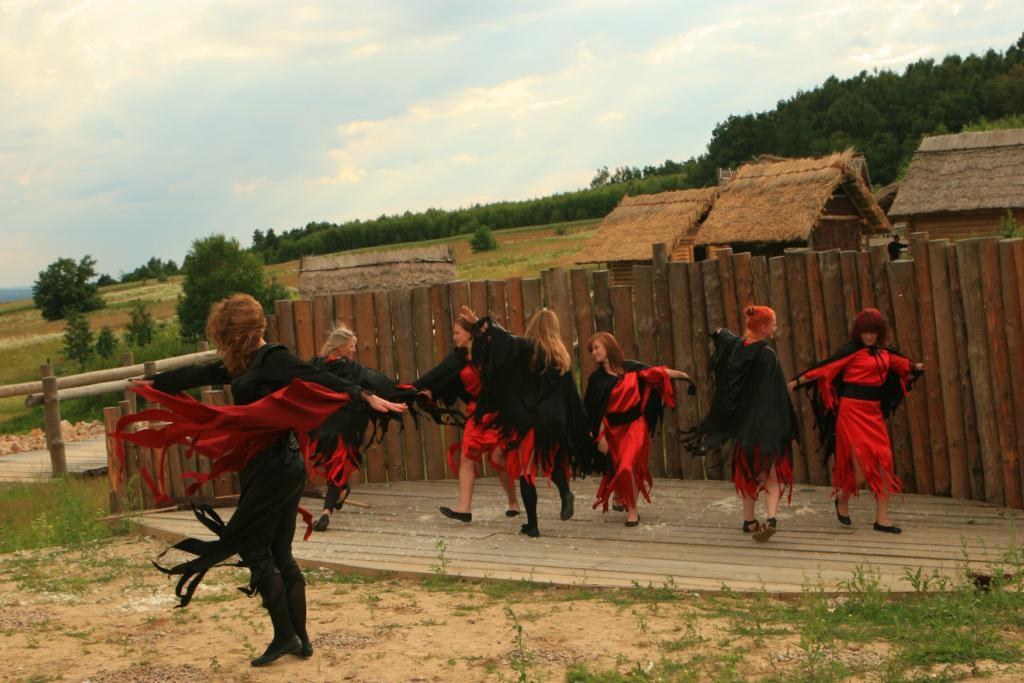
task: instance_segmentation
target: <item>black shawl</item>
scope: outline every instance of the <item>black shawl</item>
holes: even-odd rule
[[[781,454],[788,451],[791,443],[797,434],[795,414],[791,404],[784,374],[775,351],[765,342],[756,342],[745,346],[744,340],[725,328],[712,335],[715,347],[711,363],[714,385],[714,391],[709,412],[699,425],[685,435],[684,444],[693,455],[702,455],[718,449],[729,441],[734,441],[745,453],[752,453],[756,447],[763,453]]]
[[[568,463],[576,474],[584,475],[593,459],[593,453],[596,449],[585,410],[572,372],[561,373],[555,367],[535,368],[532,363],[534,345],[529,339],[512,335],[488,317],[477,322],[476,333],[480,336],[474,344],[474,350],[483,370],[481,391],[476,408],[477,414],[498,413],[488,426],[500,429],[504,438],[513,439],[512,445],[532,428],[535,433],[535,451],[539,468],[546,469]]]
[[[827,409],[816,382],[800,385],[801,389],[809,392],[819,441],[819,453],[825,463],[834,454],[836,445],[836,429],[837,409]],[[898,374],[892,371],[891,364],[881,387],[880,407],[884,419],[888,420],[902,402],[904,394]],[[849,356],[864,348],[864,343],[847,341],[833,355],[799,373],[798,377],[810,371],[824,366]],[[839,373],[832,381],[833,392],[837,399],[841,396],[844,384],[843,373]],[[914,370],[906,384],[907,391],[911,390],[913,385],[920,373]],[[886,346],[885,350],[893,355],[908,358],[894,349]]]
[[[441,363],[423,375],[413,383],[417,389],[430,391],[435,401],[439,401],[450,408],[459,400],[467,403],[475,399],[466,389],[463,384],[460,373],[467,361],[467,353],[465,349],[456,348],[442,359]],[[477,360],[473,358],[472,363],[479,365]]]

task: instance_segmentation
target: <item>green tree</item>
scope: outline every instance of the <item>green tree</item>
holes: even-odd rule
[[[497,249],[499,245],[492,233],[491,229],[487,226],[481,226],[476,229],[470,242],[471,248],[473,252],[479,252]]]
[[[107,327],[103,327],[98,335],[95,346],[96,353],[105,360],[112,358],[117,348],[117,342],[115,337],[111,330]]]
[[[89,282],[96,274],[94,268],[96,262],[91,256],[85,255],[77,263],[71,258],[61,258],[51,264],[41,272],[33,285],[33,301],[47,321],[62,319],[68,312],[75,311],[83,313],[101,308],[104,304],[98,293],[97,285]]]
[[[260,258],[253,253],[242,250],[237,240],[218,234],[195,240],[185,258],[182,270],[184,274],[183,293],[179,298],[177,309],[182,337],[189,340],[200,339],[204,332],[206,319],[212,304],[225,297],[237,293],[246,293],[252,295],[263,304],[266,311],[273,305],[273,297],[279,297],[283,289],[279,286],[268,286]]]
[[[84,315],[77,311],[69,311],[66,316],[67,320],[64,335],[64,343],[62,351],[65,358],[79,362],[80,368],[84,370],[85,364],[91,359],[95,352],[93,344],[93,335],[88,322]]]
[[[131,303],[129,323],[126,327],[125,339],[128,344],[139,347],[144,347],[151,343],[155,328],[155,324],[152,315],[148,310],[144,302],[139,299]]]

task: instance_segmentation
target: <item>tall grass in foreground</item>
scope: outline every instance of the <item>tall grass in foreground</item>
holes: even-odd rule
[[[0,554],[21,550],[54,546],[75,546],[113,536],[123,531],[122,525],[111,525],[97,519],[109,513],[108,482],[105,477],[84,479],[70,478],[34,483],[0,485]]]

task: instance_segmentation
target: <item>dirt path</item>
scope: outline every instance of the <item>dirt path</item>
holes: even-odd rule
[[[318,571],[309,573],[309,628],[318,652],[310,661],[291,656],[267,669],[253,670],[247,663],[270,640],[269,625],[259,605],[234,589],[246,582],[247,572],[229,568],[213,571],[188,609],[174,610],[173,584],[147,563],[164,545],[144,538],[128,536],[84,551],[49,550],[0,556],[0,679],[23,681],[65,680],[86,681],[390,681],[565,680],[567,671],[617,673],[622,677],[591,680],[745,680],[775,676],[792,681],[791,673],[831,662],[867,671],[880,670],[887,657],[886,644],[868,644],[822,653],[809,652],[796,633],[767,633],[755,640],[737,635],[736,620],[727,611],[710,614],[700,609],[703,597],[689,595],[662,602],[663,592],[610,592],[525,587],[521,584],[366,579]],[[1024,673],[1020,665],[982,665],[992,680],[1019,680]]]

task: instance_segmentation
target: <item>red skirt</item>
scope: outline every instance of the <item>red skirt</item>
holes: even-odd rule
[[[903,491],[902,481],[894,474],[892,449],[888,431],[878,401],[865,400],[842,397],[839,402],[836,424],[836,447],[833,477],[833,493],[854,496],[858,495],[854,461],[855,458],[867,483],[875,495],[889,495]]]
[[[599,486],[593,507],[603,506],[603,511],[607,512],[612,495],[627,509],[634,507],[637,503],[634,492],[634,483],[646,502],[650,504],[650,488],[653,483],[649,468],[649,460],[651,441],[645,420],[640,418],[626,425],[606,425],[604,435],[609,447],[609,451],[614,469],[613,473],[604,475]]]
[[[742,497],[757,499],[760,491],[767,489],[758,479],[764,477],[765,484],[771,480],[773,466],[775,471],[775,479],[779,484],[783,493],[787,495],[787,504],[792,500],[793,476],[790,452],[786,449],[781,452],[765,453],[757,446],[752,453],[744,450],[738,443],[733,451],[733,482],[738,494]]]
[[[510,448],[508,438],[503,438],[499,429],[486,427],[493,422],[498,413],[487,413],[479,421],[474,414],[468,418],[464,427],[461,441],[454,443],[449,446],[447,453],[448,466],[451,472],[458,472],[459,466],[458,461],[459,457],[463,456],[476,463],[482,463],[484,454],[488,454],[491,466],[495,468],[502,468],[501,463],[495,459],[496,452],[506,453]]]
[[[542,454],[535,453],[535,432],[532,428],[519,442],[518,447],[508,452],[506,462],[506,470],[512,482],[524,476],[535,487],[538,474],[539,475],[550,480],[555,467],[562,466],[567,475],[571,473],[567,459],[561,459],[561,465],[558,457],[542,457]]]

